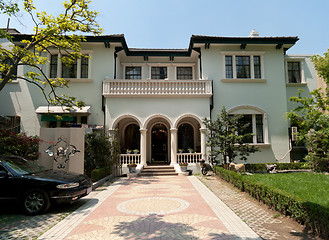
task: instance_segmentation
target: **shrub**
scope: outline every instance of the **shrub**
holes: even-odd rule
[[[222,168],[216,165],[215,169],[215,173],[225,180],[231,183],[239,189],[248,193],[253,197],[285,215],[289,216],[298,222],[304,224],[325,239],[329,239],[329,209],[326,208],[318,204],[307,202],[298,197],[271,186],[266,185],[263,183],[244,178],[244,177],[236,173]],[[294,165],[286,164],[281,166],[282,168],[287,167],[296,166]],[[263,167],[257,166],[253,166],[253,169],[260,169]]]
[[[305,169],[311,169],[312,167],[311,163],[309,162],[299,162],[297,163],[259,163],[255,164],[249,163],[251,164],[245,164],[245,168],[246,172],[255,172],[257,173],[266,172],[266,164],[276,164],[277,166],[277,170],[286,170]]]
[[[111,167],[109,166],[105,166],[107,167],[104,167],[92,170],[91,175],[92,182],[93,181],[97,181],[111,174]]]
[[[0,155],[17,155],[29,160],[37,160],[39,156],[39,144],[40,140],[37,136],[33,136],[29,137],[24,133],[19,133],[17,134],[10,131],[11,130],[0,129]]]

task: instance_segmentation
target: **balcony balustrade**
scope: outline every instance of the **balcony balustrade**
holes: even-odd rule
[[[195,97],[212,97],[212,84],[211,80],[157,80],[151,79],[143,80],[139,79],[137,80],[123,79],[125,80],[119,79],[112,80],[110,79],[105,79],[103,82],[103,97],[125,97],[129,96],[142,97],[159,97],[163,96],[184,97],[188,96]]]

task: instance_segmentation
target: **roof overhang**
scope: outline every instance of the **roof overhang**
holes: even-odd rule
[[[63,106],[41,106],[37,108],[35,112],[38,114],[90,114],[90,112],[91,106],[86,106],[81,108],[81,109],[77,107],[73,107],[72,109],[69,109]]]

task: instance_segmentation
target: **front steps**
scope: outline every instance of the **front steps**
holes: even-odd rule
[[[145,166],[141,172],[140,171],[139,176],[176,176],[179,174],[175,172],[174,166],[164,165],[153,165],[151,166]]]

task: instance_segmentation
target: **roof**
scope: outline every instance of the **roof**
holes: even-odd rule
[[[111,35],[102,35],[96,36],[90,35],[86,35],[85,38],[87,42],[103,42],[106,48],[110,47],[112,43],[120,43],[122,47],[116,47],[117,52],[124,50],[127,56],[168,56],[172,57],[177,56],[190,56],[193,50],[197,50],[194,45],[205,44],[205,48],[209,48],[211,44],[233,44],[240,45],[241,49],[245,49],[246,46],[250,44],[254,45],[256,44],[275,45],[276,49],[280,49],[283,47],[285,51],[295,44],[299,39],[297,36],[283,37],[232,37],[210,36],[198,35],[192,35],[190,39],[189,48],[187,49],[158,49],[136,48],[128,48],[124,35],[125,34],[115,34]],[[13,34],[14,40],[21,41],[21,40],[30,38],[34,35],[30,34]]]
[[[39,114],[53,114],[74,113],[90,113],[90,110],[91,106],[89,106],[81,107],[81,109],[77,107],[72,107],[74,108],[69,110],[65,108],[67,107],[59,106],[41,106],[37,108],[35,112]]]

